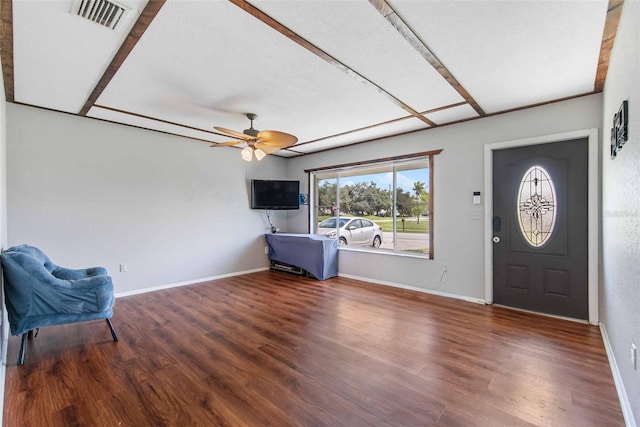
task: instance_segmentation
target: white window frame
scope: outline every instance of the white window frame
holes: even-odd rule
[[[340,184],[339,177],[341,172],[349,173],[361,169],[372,169],[376,167],[391,166],[393,173],[393,198],[392,203],[393,235],[397,234],[396,223],[397,213],[395,208],[397,204],[396,192],[397,186],[397,173],[396,166],[409,164],[415,161],[428,161],[429,177],[428,189],[429,199],[428,211],[429,231],[428,252],[422,253],[398,250],[397,245],[397,239],[393,238],[394,242],[393,249],[360,248],[345,246],[339,250],[368,251],[383,254],[400,255],[428,259],[434,259],[434,170],[434,157],[443,150],[435,150],[433,151],[417,153],[389,158],[358,162],[305,170],[308,175],[308,180],[310,188],[309,207],[309,229],[311,233],[315,233],[317,221],[317,208],[318,200],[316,176],[336,172],[337,176],[337,201],[339,210],[339,198]]]

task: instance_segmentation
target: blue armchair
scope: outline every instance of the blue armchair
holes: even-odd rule
[[[5,300],[12,335],[23,335],[17,365],[24,365],[26,339],[33,337],[33,330],[42,327],[100,319],[106,319],[114,342],[119,340],[110,320],[113,314],[114,296],[112,279],[103,267],[96,267],[85,269],[70,269],[57,266],[37,247],[26,245],[10,247],[0,255],[4,279]]]

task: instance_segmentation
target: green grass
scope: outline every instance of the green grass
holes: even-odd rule
[[[409,252],[423,254],[428,254],[429,252],[427,248],[422,248],[424,249],[408,249],[403,251],[405,252]]]
[[[429,221],[428,217],[421,216],[419,224],[414,217],[405,219],[403,224],[402,218],[397,218],[396,223],[396,228],[398,233],[406,232],[415,233],[429,233]],[[380,226],[381,226],[384,232],[393,232],[393,219],[390,217],[366,216],[365,218],[375,222]],[[330,217],[331,216],[325,215],[318,218],[319,222],[320,222]],[[349,214],[344,216],[350,216]]]

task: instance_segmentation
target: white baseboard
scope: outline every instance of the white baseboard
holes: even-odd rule
[[[604,323],[600,322],[599,325],[604,345],[606,351],[625,421],[626,427],[637,427],[631,408],[630,404],[607,333]],[[180,282],[117,293],[116,298],[178,287],[185,286],[218,279],[268,270],[268,267],[237,272]],[[478,298],[474,298],[433,290],[426,289],[384,281],[348,274],[338,274],[342,277],[363,281],[375,284],[399,288],[476,303],[485,304],[484,300]],[[0,366],[0,403],[4,402],[5,383],[6,373],[6,360]],[[8,345],[8,337],[3,337],[3,349]],[[2,413],[0,410],[0,426],[2,426]]]
[[[604,323],[600,322],[599,325],[604,345],[611,369],[614,381],[620,402],[626,426],[629,427],[637,427],[632,411],[631,407],[615,357],[609,339]]]
[[[121,292],[115,293],[115,297],[117,298],[129,296],[151,292],[189,285],[230,277],[243,275],[256,272],[268,270],[270,267],[264,267],[255,269],[229,273],[221,275],[202,278],[186,281],[172,283],[150,287],[142,288],[130,291]]]
[[[406,285],[385,281],[378,280],[370,278],[347,274],[339,273],[339,276],[356,280],[366,281],[365,282],[387,286],[409,290],[440,296],[457,299],[484,305],[486,300],[475,298],[428,289]]]
[[[167,289],[176,287],[185,286],[198,283],[229,277],[242,275],[260,271],[269,270],[268,266],[263,268],[260,268],[221,275],[180,282],[145,288],[118,293],[114,294],[116,298]],[[0,408],[4,406],[6,369],[6,349],[8,345],[8,334],[2,334],[2,349],[4,349],[2,356],[3,360],[0,361]],[[0,411],[0,426],[3,426],[3,411]]]

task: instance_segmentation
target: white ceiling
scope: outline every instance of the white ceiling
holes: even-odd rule
[[[277,155],[290,157],[562,99],[597,92],[596,78],[608,8],[608,0],[503,1],[499,0],[447,1],[440,0],[256,1],[173,1],[119,0],[114,2],[129,9],[119,29],[111,30],[73,14],[82,0],[13,0],[13,58],[2,52],[3,65],[13,66],[13,101],[213,142],[222,142],[230,139],[215,132],[213,125],[241,131],[249,126],[245,113],[257,113],[254,128],[278,130],[297,135],[299,143]],[[108,82],[102,91],[96,90],[101,80]]]

